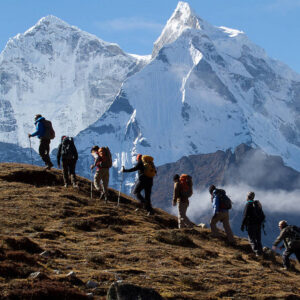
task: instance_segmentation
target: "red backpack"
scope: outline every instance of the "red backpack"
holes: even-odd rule
[[[192,178],[191,176],[186,174],[182,174],[179,179],[181,195],[188,198],[192,196],[193,192],[193,185]]]
[[[112,158],[110,150],[108,147],[100,147],[98,151],[99,156],[103,159],[102,160],[101,165],[100,163],[101,168],[111,168],[112,166]]]

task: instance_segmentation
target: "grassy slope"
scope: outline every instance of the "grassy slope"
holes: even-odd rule
[[[1,299],[13,299],[12,294],[19,295],[16,299],[43,299],[47,299],[43,293],[53,294],[58,299],[84,299],[86,293],[93,292],[95,299],[104,299],[110,284],[118,278],[128,282],[156,289],[165,299],[216,299],[224,297],[232,297],[236,299],[260,298],[265,299],[283,298],[300,299],[299,266],[292,272],[282,271],[279,256],[275,260],[257,259],[252,255],[246,240],[238,239],[238,245],[234,247],[227,246],[225,240],[212,238],[208,229],[190,229],[180,230],[176,229],[176,218],[159,209],[154,216],[146,216],[143,211],[135,211],[137,203],[132,199],[122,195],[120,208],[116,208],[117,193],[111,189],[108,205],[102,201],[90,200],[90,184],[86,179],[80,178],[80,190],[62,187],[61,173],[56,170],[45,172],[42,168],[16,164],[0,164],[0,204],[1,210],[0,233],[0,291]],[[83,285],[74,286],[74,282],[68,282],[64,275],[73,270],[84,284],[90,279],[99,282],[99,287],[93,291],[88,289]],[[44,250],[49,250],[52,255],[48,258],[39,257],[40,250],[29,246],[18,244],[18,240],[26,236]],[[40,271],[45,275],[40,280],[28,280],[28,274],[35,271]],[[179,243],[185,246],[173,245]]]

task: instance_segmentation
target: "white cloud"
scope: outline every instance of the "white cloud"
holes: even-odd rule
[[[121,18],[109,20],[101,22],[96,22],[95,24],[98,29],[109,31],[127,31],[144,30],[157,31],[161,31],[163,27],[163,24],[143,19],[144,18],[133,17],[129,17],[131,18]]]

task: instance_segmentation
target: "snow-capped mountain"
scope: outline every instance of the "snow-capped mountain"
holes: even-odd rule
[[[180,2],[154,45],[151,61],[141,70],[125,81],[119,94],[110,107],[101,118],[78,135],[77,140],[82,156],[88,157],[88,145],[96,144],[109,145],[114,154],[115,166],[130,165],[133,157],[136,153],[153,154],[157,165],[175,161],[185,155],[201,153],[208,153],[235,147],[243,143],[261,149],[267,153],[281,156],[286,164],[300,171],[300,112],[300,76],[282,63],[268,57],[264,50],[251,42],[243,32],[229,28],[212,26],[197,16],[186,2]],[[82,162],[82,168],[88,164],[85,158]]]
[[[19,34],[8,41],[7,45],[0,55],[0,141],[17,144],[23,147],[28,147],[27,133],[34,131],[34,114],[40,113],[52,121],[57,137],[65,134],[73,136],[93,123],[107,110],[117,94],[123,81],[142,67],[144,61],[135,56],[124,53],[117,44],[108,43],[65,22],[53,16],[48,16],[41,19],[38,23],[23,34]],[[57,145],[59,139],[55,139],[53,145]],[[35,138],[32,143],[37,143]]]

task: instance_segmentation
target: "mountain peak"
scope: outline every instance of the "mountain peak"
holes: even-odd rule
[[[50,15],[46,16],[40,19],[37,24],[38,25],[44,24],[47,25],[53,24],[54,25],[62,25],[67,26],[65,25],[69,26],[70,25],[66,23],[66,22],[59,18],[53,15]]]
[[[204,21],[196,15],[187,2],[180,1],[178,4],[171,17],[168,21],[161,34],[154,44],[154,47],[152,55],[154,58],[158,54],[159,50],[165,45],[171,43],[177,39],[181,34],[185,30],[189,28],[194,29],[202,29],[200,24]]]

